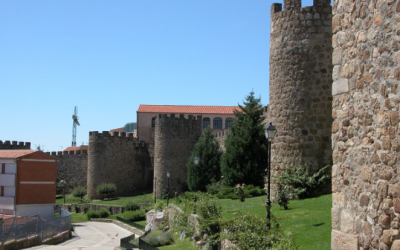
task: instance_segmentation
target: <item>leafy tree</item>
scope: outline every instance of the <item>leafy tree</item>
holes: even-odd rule
[[[103,183],[99,185],[96,190],[97,194],[104,196],[106,198],[110,198],[111,195],[116,192],[117,188],[115,184],[113,183]]]
[[[267,166],[267,140],[264,133],[263,114],[263,109],[260,102],[262,98],[255,98],[254,92],[250,92],[243,103],[243,106],[239,104],[239,110],[234,112],[236,116],[225,141],[225,146],[226,150],[222,156],[221,167],[222,174],[225,178],[225,183],[231,186],[240,183],[252,184],[255,186],[262,186],[264,182],[265,171]]]
[[[214,136],[211,132],[210,128],[206,128],[203,132],[201,136],[195,146],[187,165],[188,171],[187,179],[188,185],[189,190],[193,191],[197,190],[204,191],[206,190],[206,185],[210,184],[212,179],[220,179],[221,174],[220,167],[220,159],[222,154],[220,150],[219,144],[214,138]],[[194,162],[194,157],[197,155],[199,158],[199,162],[197,167]]]
[[[79,197],[81,200],[82,201],[84,196],[88,193],[87,192],[86,188],[79,186],[75,188],[73,192],[73,196],[75,197]]]

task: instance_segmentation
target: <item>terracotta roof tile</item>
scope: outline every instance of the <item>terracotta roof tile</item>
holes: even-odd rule
[[[34,152],[38,152],[38,150],[0,150],[0,158],[9,158],[14,159],[12,158],[17,158],[34,153]]]
[[[79,147],[75,146],[76,147],[68,147],[62,151],[69,151],[67,152],[71,151],[74,151],[79,150]]]
[[[140,105],[136,113],[164,113],[187,114],[233,114],[233,111],[240,108],[236,106],[198,106],[176,105]]]

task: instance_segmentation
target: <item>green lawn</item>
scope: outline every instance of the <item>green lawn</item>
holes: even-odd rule
[[[151,194],[147,194],[135,196],[119,197],[114,198],[109,200],[87,200],[85,195],[84,200],[83,202],[78,198],[72,196],[72,194],[67,194],[65,198],[65,203],[67,204],[76,203],[87,203],[94,204],[107,205],[120,206],[124,206],[129,200],[136,201],[142,201],[145,199],[153,200],[153,195]],[[62,204],[64,203],[64,199],[62,195],[58,195],[56,199],[56,204]]]
[[[271,213],[272,220],[278,221],[285,230],[290,230],[293,234],[296,244],[299,244],[299,249],[310,250],[330,249],[331,237],[331,219],[332,197],[331,195],[324,195],[319,197],[301,200],[296,200],[290,201],[288,210],[285,210],[275,203],[272,204]],[[249,212],[257,215],[263,218],[266,218],[266,209],[265,204],[266,196],[249,198],[243,203],[238,200],[231,200],[227,199],[221,200],[222,208],[222,216],[226,218],[233,217],[235,209]]]
[[[299,250],[311,250],[330,249],[331,235],[331,219],[332,195],[324,195],[319,197],[301,200],[294,200],[289,202],[289,210],[285,210],[281,208],[274,202],[271,209],[272,219],[278,221],[281,225],[283,229],[291,231],[296,242],[299,246]],[[265,205],[266,195],[261,197],[247,198],[245,202],[241,202],[238,200],[224,199],[220,200],[222,207],[222,217],[227,218],[235,216],[234,210],[246,211],[257,215],[262,218],[266,218],[266,210]],[[121,197],[111,200],[102,201],[98,200],[90,201],[94,204],[113,205],[124,206],[128,200],[140,201],[152,198],[152,194],[146,194],[132,197]],[[194,243],[187,240],[179,240],[179,235],[177,235],[176,244],[162,247],[161,249],[189,249]],[[72,221],[87,221],[86,215],[76,214],[72,214]],[[66,195],[66,203],[79,202],[79,198],[75,198],[70,195]],[[63,197],[57,199],[57,204],[63,203]],[[175,203],[174,199],[170,199],[170,203]],[[116,216],[110,216],[112,220]],[[138,222],[142,224],[146,222]]]

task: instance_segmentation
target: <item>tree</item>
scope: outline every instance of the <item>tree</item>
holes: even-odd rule
[[[264,185],[264,181],[265,171],[267,167],[267,140],[264,133],[263,114],[263,109],[261,103],[261,98],[254,98],[254,92],[250,92],[243,103],[243,106],[239,104],[239,110],[235,110],[235,119],[232,125],[225,141],[225,146],[226,150],[222,156],[221,165],[221,170],[222,174],[225,178],[225,183],[229,185],[235,185],[239,183],[254,184],[252,185],[260,187]]]
[[[75,188],[73,192],[73,196],[75,197],[79,197],[81,200],[82,201],[84,196],[87,194],[86,188],[79,186]]]
[[[210,128],[206,128],[203,132],[195,146],[187,165],[188,171],[187,179],[188,185],[189,190],[193,191],[197,190],[206,191],[206,185],[210,184],[212,179],[219,180],[221,175],[220,166],[220,159],[222,154],[220,150],[219,144],[214,138],[214,136],[211,132]],[[197,155],[199,158],[199,162],[197,167],[194,162],[194,157]]]

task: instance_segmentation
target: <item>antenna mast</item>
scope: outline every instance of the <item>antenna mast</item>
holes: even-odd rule
[[[72,145],[73,147],[76,146],[76,137],[77,125],[80,126],[80,122],[79,124],[77,113],[78,115],[78,110],[77,106],[75,106],[74,113],[72,116],[73,121],[72,136]]]

